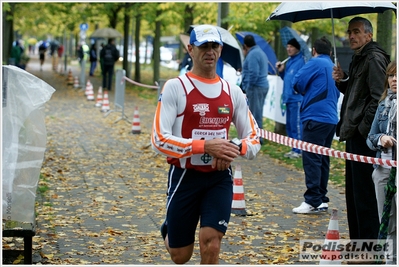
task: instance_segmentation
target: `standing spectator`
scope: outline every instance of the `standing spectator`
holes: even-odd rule
[[[338,88],[344,95],[340,115],[340,120],[337,126],[337,135],[341,141],[346,141],[346,152],[375,158],[376,153],[367,146],[366,141],[379,101],[384,89],[386,67],[390,61],[389,56],[373,39],[373,27],[369,20],[361,17],[355,17],[349,21],[347,33],[350,41],[350,47],[354,52],[348,74],[344,73],[339,64],[335,67],[332,74]],[[373,165],[346,159],[345,178],[347,213],[350,239],[377,239],[379,226],[376,195],[372,178]]]
[[[86,44],[84,40],[78,47],[78,59],[81,66],[84,60],[86,62],[89,56],[89,51],[90,49],[87,44]]]
[[[47,52],[47,47],[45,41],[41,41],[43,42],[41,43],[38,49],[39,51],[40,67],[41,72],[42,70],[45,58],[46,50]]]
[[[60,43],[58,49],[57,48],[58,58],[58,63],[61,64],[61,70],[62,68],[62,57],[64,53],[64,48],[63,44]]]
[[[103,57],[102,59],[100,55],[100,62],[101,74],[104,75],[104,64],[103,60],[104,62]],[[101,43],[100,48],[101,46],[100,50],[100,54],[101,56],[101,51],[102,51],[104,47],[104,43]]]
[[[249,104],[249,108],[253,115],[258,125],[258,127],[263,129],[263,109],[266,96],[269,88],[269,84],[267,79],[268,71],[268,58],[261,48],[257,45],[252,35],[246,35],[244,38],[243,50],[244,50],[245,59],[243,63],[242,76],[241,88],[246,94]],[[261,144],[264,142],[261,138]]]
[[[199,240],[201,264],[217,264],[219,260],[220,247],[230,219],[233,191],[231,162],[240,155],[249,159],[253,159],[260,149],[255,122],[250,112],[244,95],[239,87],[220,78],[216,73],[216,65],[221,53],[223,45],[219,31],[215,27],[207,25],[195,26],[191,33],[188,50],[193,60],[193,67],[191,71],[176,78],[168,80],[164,86],[156,109],[151,140],[153,149],[159,153],[166,155],[170,168],[168,175],[167,208],[165,221],[161,227],[161,232],[165,241],[165,245],[174,263],[183,264],[190,260],[194,249],[195,233],[200,220]],[[229,141],[228,136],[231,121],[235,124],[239,137]]]
[[[276,67],[280,74],[280,75],[284,82],[283,85],[283,90],[282,101],[286,107],[286,130],[288,137],[298,140],[302,140],[302,126],[300,118],[300,109],[303,98],[302,94],[298,94],[293,88],[292,83],[293,78],[300,68],[305,65],[305,61],[304,56],[300,50],[300,45],[297,40],[294,38],[288,41],[286,48],[289,58],[289,60],[284,64],[280,61],[276,62]],[[292,150],[284,155],[284,157],[291,158],[297,158],[301,157],[301,150],[297,148],[292,148]]]
[[[115,63],[119,58],[119,52],[116,47],[115,44],[115,40],[113,39],[109,39],[107,45],[101,50],[100,54],[100,58],[103,59],[104,70],[103,73],[103,84],[102,82],[103,88],[108,88],[108,91],[111,91],[112,87],[111,87],[114,70],[114,67]]]
[[[94,76],[94,72],[96,68],[97,64],[97,54],[96,47],[95,43],[91,45],[90,52],[90,63],[91,63],[90,67],[90,71],[89,75],[92,76]]]
[[[63,55],[64,51],[64,47],[63,44],[60,44],[58,47],[57,51],[59,59],[60,58],[61,59]]]
[[[50,54],[52,58],[52,62],[53,70],[56,71],[56,68],[58,64],[58,54],[59,42],[56,40],[54,40],[50,42]]]
[[[312,50],[313,58],[306,63],[296,74],[293,79],[292,84],[295,90],[303,96],[303,99],[300,112],[303,132],[303,141],[321,146],[330,148],[335,132],[338,119],[337,105],[340,94],[331,75],[334,65],[330,57],[332,47],[330,41],[325,37],[315,40]],[[315,153],[303,151],[302,156],[303,167],[305,175],[306,190],[304,194],[305,201],[298,207],[293,209],[293,213],[312,213],[322,211],[327,211],[329,199],[326,195],[328,191],[327,188],[329,178],[330,162],[329,156],[322,155]]]
[[[396,66],[395,61],[389,64],[387,68],[388,70],[386,74],[385,90],[382,95],[376,112],[366,141],[369,148],[376,152],[376,157],[391,160],[393,156],[393,147],[396,141],[396,134],[393,130],[396,122],[392,118],[396,118],[396,83],[397,79],[396,74]],[[374,182],[377,201],[378,212],[380,221],[381,221],[382,210],[385,197],[384,189],[388,180],[391,167],[375,164],[372,176]]]
[[[377,152],[375,157],[390,160],[396,160],[397,126],[397,73],[396,60],[390,63],[389,62],[386,72],[385,89],[382,95],[367,138],[367,144],[369,148]],[[390,177],[391,167],[375,164],[372,178],[374,183],[377,202],[377,206],[380,223],[384,223],[382,221],[383,208],[386,196],[386,187]],[[393,240],[393,251],[394,253],[393,258],[390,264],[396,264],[396,194],[392,201],[391,214],[388,225],[388,234],[387,238]]]
[[[23,48],[20,40],[17,40],[12,48],[10,57],[14,59],[14,62],[15,66],[20,67],[18,68],[23,68],[21,64],[21,58],[24,52],[24,50]]]

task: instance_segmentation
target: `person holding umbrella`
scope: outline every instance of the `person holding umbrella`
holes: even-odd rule
[[[289,60],[284,64],[280,61],[276,62],[276,67],[280,75],[284,82],[283,85],[283,91],[282,100],[286,107],[286,130],[288,137],[299,140],[301,140],[302,136],[302,127],[300,119],[300,107],[303,99],[302,95],[297,93],[293,88],[292,84],[292,80],[295,75],[305,64],[305,60],[303,55],[301,51],[301,46],[295,38],[293,38],[288,41],[286,48],[289,58]],[[292,148],[292,150],[284,155],[284,157],[291,158],[297,158],[301,157],[301,150],[297,148]]]
[[[337,126],[336,134],[340,141],[346,141],[346,152],[371,157],[375,157],[377,153],[369,148],[366,142],[379,101],[384,90],[385,79],[386,75],[385,71],[390,59],[389,55],[373,40],[373,27],[369,20],[361,17],[355,17],[349,21],[347,32],[351,48],[354,52],[348,73],[344,73],[339,64],[335,65],[332,75],[339,89],[344,95],[340,115],[340,120]],[[350,239],[378,239],[379,221],[375,191],[372,178],[373,168],[372,164],[364,163],[350,160],[346,160],[345,178],[347,213]]]
[[[119,58],[119,52],[115,45],[115,39],[112,38],[108,39],[108,43],[100,52],[100,59],[102,60],[103,68],[103,76],[102,85],[105,90],[105,88],[109,91],[113,90],[112,89],[112,82],[114,71],[114,67],[115,63]]]

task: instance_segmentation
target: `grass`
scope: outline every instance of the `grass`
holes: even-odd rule
[[[291,148],[287,146],[276,143],[271,141],[267,141],[261,148],[261,153],[268,154],[271,158],[276,159],[279,163],[291,166],[298,170],[303,170],[301,158],[297,159],[293,159],[285,158],[283,155],[291,150]],[[329,181],[337,185],[344,186],[345,182],[345,159],[330,157],[330,174]],[[274,131],[275,121],[265,118],[263,124],[265,130],[272,132]],[[333,141],[331,148],[340,151],[345,151],[345,143],[334,140]]]
[[[277,163],[302,171],[303,170],[301,158],[295,159],[284,158],[284,154],[290,151],[290,147],[270,141],[266,141],[262,147],[260,153],[266,154],[277,161]],[[330,157],[330,175],[329,182],[343,187],[345,183],[345,160],[340,158]],[[127,83],[126,90],[131,90],[138,94],[138,97],[149,100],[153,100],[155,105],[158,97],[158,91],[156,90],[140,87]],[[153,85],[154,84],[153,80],[152,67],[149,65],[142,65],[141,74],[141,83],[149,85]],[[167,79],[178,76],[179,72],[175,70],[171,70],[161,66],[161,79]],[[272,132],[274,131],[275,123],[273,120],[265,118],[263,124],[265,130]],[[345,151],[345,144],[334,139],[331,148],[340,151]],[[234,137],[236,134],[234,127],[231,128],[230,136]]]

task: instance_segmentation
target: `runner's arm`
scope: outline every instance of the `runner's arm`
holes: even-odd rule
[[[242,149],[240,155],[248,159],[253,159],[259,151],[261,146],[257,132],[258,126],[248,107],[246,96],[244,95],[239,87],[233,84],[230,84],[233,103],[234,107],[233,122],[237,130],[238,136],[242,142]]]

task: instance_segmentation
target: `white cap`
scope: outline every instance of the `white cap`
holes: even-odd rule
[[[216,27],[211,25],[199,25],[201,26],[197,26],[191,31],[190,36],[190,44],[194,44],[195,46],[199,46],[205,43],[210,42],[214,42],[218,43],[223,46],[222,38],[220,33]]]

